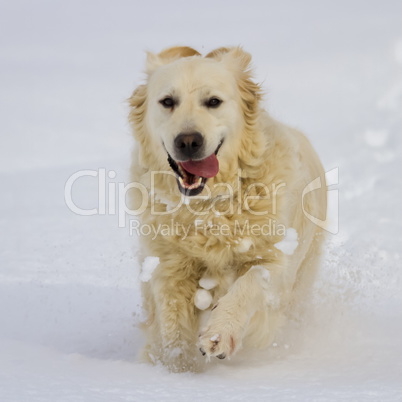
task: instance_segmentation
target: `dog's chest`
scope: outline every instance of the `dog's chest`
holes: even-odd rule
[[[197,258],[204,262],[206,266],[216,266],[223,267],[228,265],[232,266],[258,260],[263,258],[259,252],[262,239],[257,232],[264,229],[263,235],[269,235],[269,227],[262,227],[260,223],[256,225],[254,221],[255,217],[243,211],[229,210],[223,202],[219,208],[202,208],[190,205],[184,205],[174,211],[170,210],[169,213],[148,214],[147,222],[152,228],[148,237],[152,236],[152,242],[157,244],[164,243],[168,250],[184,254],[191,258]]]

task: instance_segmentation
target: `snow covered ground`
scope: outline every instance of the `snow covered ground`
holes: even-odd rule
[[[191,2],[79,1],[66,2],[18,0],[0,3],[0,177],[2,188],[0,206],[0,401],[197,401],[231,400],[402,401],[402,215],[400,205],[402,190],[402,3],[398,1],[274,1]],[[320,154],[327,170],[339,167],[339,184],[332,187],[339,192],[339,234],[329,236],[327,251],[315,290],[313,307],[300,328],[289,327],[285,336],[267,352],[214,362],[204,374],[170,374],[163,368],[140,364],[135,359],[143,338],[136,326],[140,312],[139,269],[136,259],[136,241],[127,228],[119,228],[116,215],[77,216],[66,207],[63,188],[69,176],[81,169],[116,171],[116,177],[107,183],[127,180],[130,141],[125,100],[142,78],[144,50],[158,51],[173,44],[188,44],[206,52],[220,45],[240,44],[253,54],[257,78],[267,90],[266,105],[273,115],[305,131]],[[97,178],[84,178],[74,188],[74,200],[85,208],[97,208]]]

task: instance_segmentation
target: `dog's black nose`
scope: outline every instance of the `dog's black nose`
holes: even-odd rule
[[[194,156],[201,148],[204,142],[203,136],[198,132],[192,133],[182,133],[177,136],[174,141],[175,148],[178,153],[186,157],[190,158]]]

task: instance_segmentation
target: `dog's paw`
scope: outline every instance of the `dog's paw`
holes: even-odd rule
[[[210,333],[205,335],[201,335],[200,338],[199,345],[200,345],[199,349],[202,355],[208,357],[215,356],[220,359],[224,359],[231,356],[235,349],[235,339],[230,335],[228,340],[223,340],[222,334],[215,334],[210,337]]]
[[[198,346],[199,346],[199,350],[203,356],[210,357],[214,356],[220,359],[230,358],[241,346],[242,335],[242,331],[240,327],[236,325],[235,320],[231,320],[228,316],[223,320],[221,316],[217,316],[218,320],[211,319],[208,324],[205,330],[200,334]]]
[[[210,357],[214,356],[220,359],[225,359],[226,357],[230,357],[238,350],[240,346],[239,342],[240,338],[232,331],[228,327],[220,330],[209,328],[205,333],[200,335],[199,342],[199,349],[202,355],[205,356]]]

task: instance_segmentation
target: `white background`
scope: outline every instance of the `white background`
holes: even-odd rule
[[[53,1],[3,0],[0,4],[0,390],[0,401],[77,401],[352,400],[394,401],[402,399],[402,261],[401,180],[402,92],[402,3],[398,1],[201,1]],[[339,167],[339,234],[329,236],[323,265],[315,288],[313,309],[301,328],[288,328],[289,332],[269,351],[212,364],[204,374],[170,374],[163,368],[141,364],[135,359],[142,340],[137,326],[140,309],[136,240],[126,228],[118,228],[116,216],[78,216],[69,211],[64,202],[64,183],[76,170],[105,168],[118,174],[112,182],[127,181],[131,140],[127,119],[127,98],[143,78],[145,50],[158,51],[175,44],[193,46],[203,53],[223,45],[240,45],[253,54],[256,78],[266,90],[265,104],[273,116],[305,131],[323,160],[326,170]],[[97,207],[97,179],[82,179],[74,190],[75,201],[87,209]]]

